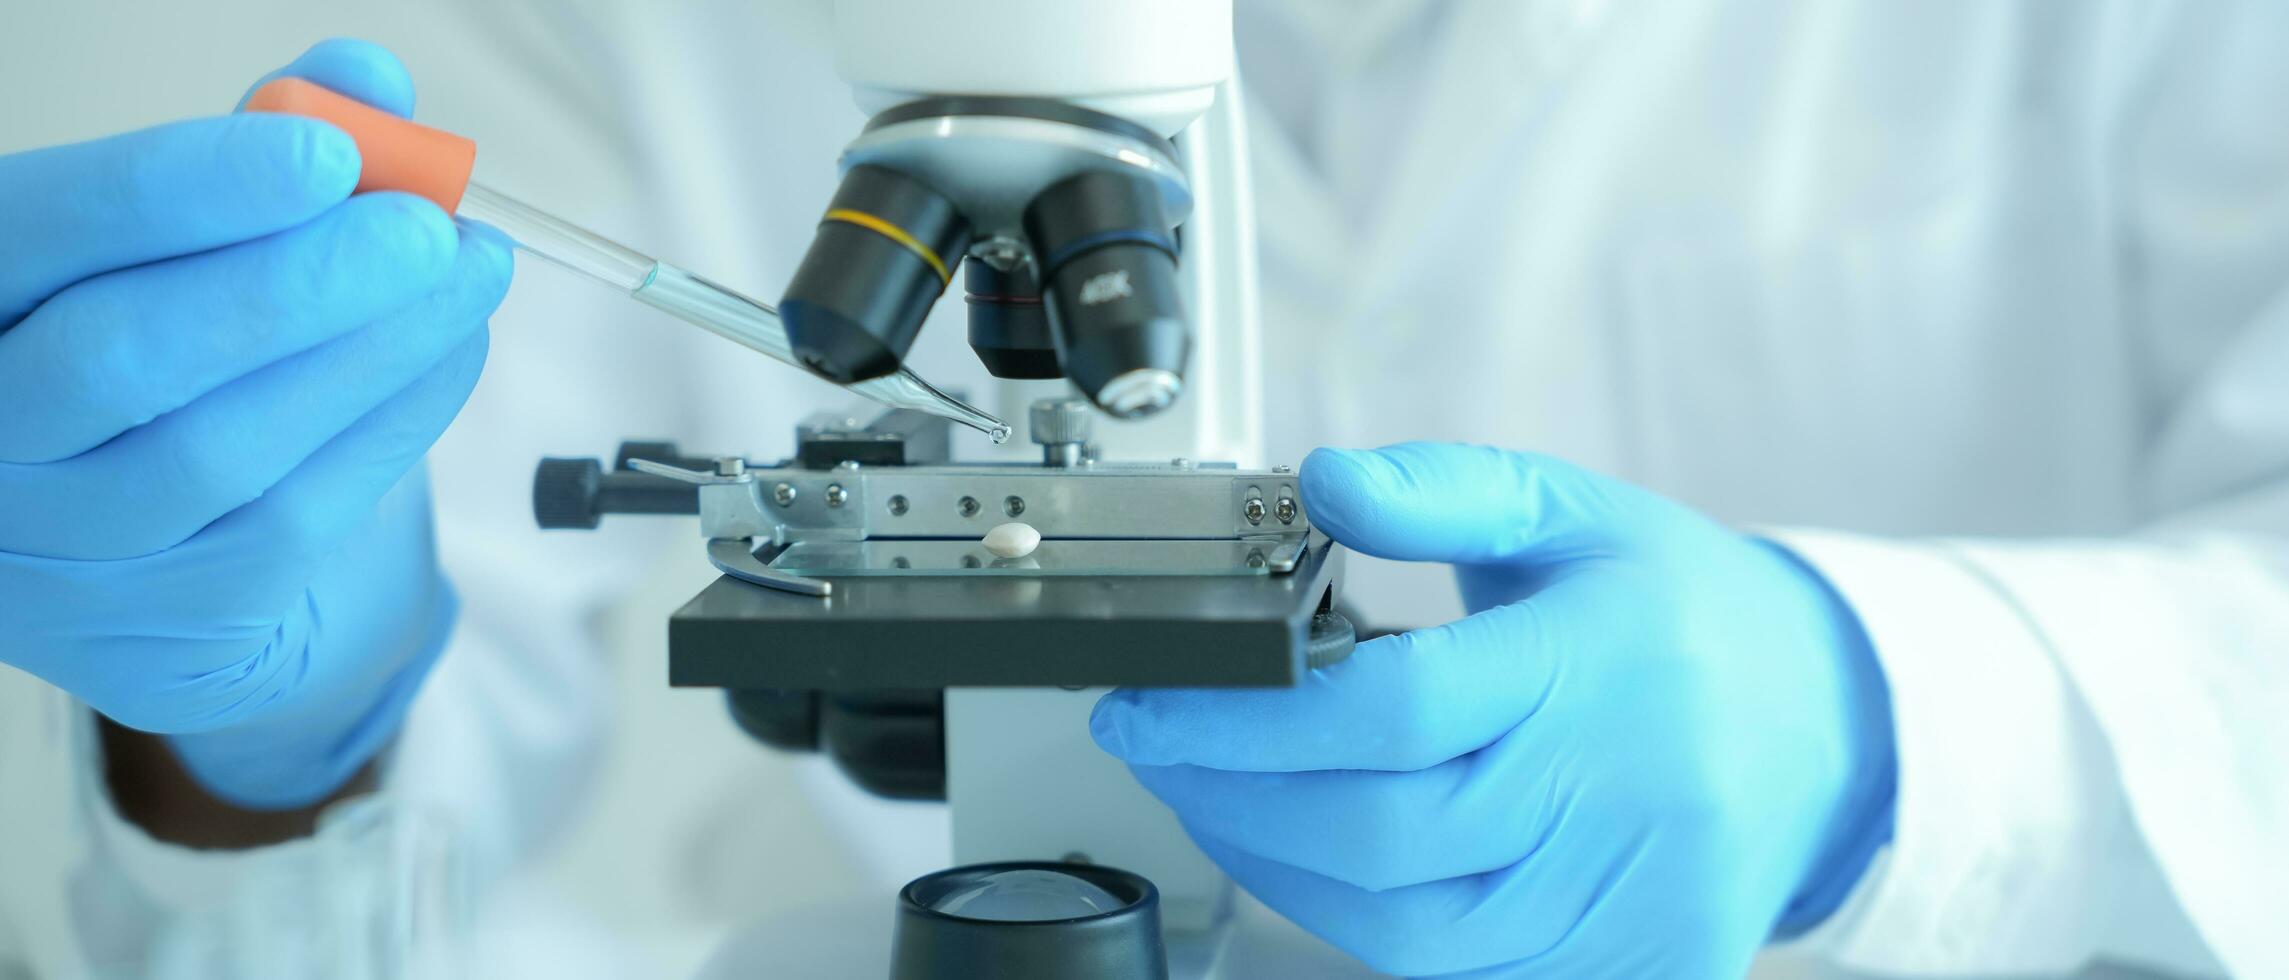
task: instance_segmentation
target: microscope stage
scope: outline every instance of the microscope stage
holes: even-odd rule
[[[921,689],[954,686],[1289,686],[1304,675],[1314,616],[1326,607],[1341,555],[1323,538],[1315,538],[1287,575],[1244,574],[833,576],[833,594],[819,598],[774,590],[724,576],[671,616],[669,638],[670,684],[741,689]]]

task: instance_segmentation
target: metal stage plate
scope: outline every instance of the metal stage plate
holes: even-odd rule
[[[1312,616],[1330,599],[1342,552],[1316,534],[1290,574],[1140,575],[839,575],[823,569],[810,572],[835,583],[831,597],[791,595],[725,576],[710,585],[670,617],[669,682],[677,686],[835,690],[964,686],[1290,686],[1303,675]]]
[[[1043,540],[1031,555],[1013,558],[997,557],[976,541],[937,540],[803,541],[783,549],[767,564],[773,569],[809,577],[896,576],[1194,576],[1266,575],[1291,571],[1307,543],[1301,534],[1281,540],[1252,541],[1248,540]]]

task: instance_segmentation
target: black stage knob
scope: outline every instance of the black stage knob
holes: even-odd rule
[[[535,519],[541,529],[593,529],[599,526],[601,516],[597,504],[603,476],[601,464],[593,458],[550,458],[540,460],[534,475],[532,496]]]

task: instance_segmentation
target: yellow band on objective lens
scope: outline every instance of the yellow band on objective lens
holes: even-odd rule
[[[892,240],[924,260],[936,273],[943,284],[951,283],[949,267],[933,250],[899,226],[877,216],[856,210],[838,208],[828,210],[822,220],[846,222],[872,230]]]

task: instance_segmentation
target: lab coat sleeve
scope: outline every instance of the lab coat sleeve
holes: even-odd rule
[[[2289,977],[2289,625],[2289,128],[2279,124],[2279,93],[2289,90],[2289,7],[2255,4],[2169,5],[2126,25],[2112,149],[2124,322],[2092,328],[2130,330],[2144,356],[2133,366],[2156,408],[2140,420],[2145,465],[2123,476],[2148,518],[2120,537],[2073,540],[1881,540],[1806,531],[1782,537],[1825,572],[1861,614],[1892,686],[1900,771],[1896,840],[1839,916],[1813,940],[1850,965],[1888,973],[2059,972],[2104,955],[2186,972]]]
[[[83,960],[95,974],[178,978],[240,976],[344,976],[395,963],[414,975],[448,975],[466,953],[485,892],[554,829],[594,744],[593,697],[575,689],[598,678],[533,654],[546,648],[506,643],[465,620],[396,744],[383,759],[379,791],[329,807],[312,837],[242,851],[197,851],[158,841],[117,815],[103,786],[92,715],[82,710],[73,748],[81,825],[89,841],[84,857],[57,885]]]
[[[2288,901],[2289,852],[2277,830],[2287,820],[2289,731],[2280,707],[2289,700],[2289,571],[2262,541],[2224,532],[2150,541],[1887,541],[1823,532],[1783,532],[1782,539],[1822,570],[1857,609],[1876,647],[1892,692],[1899,774],[1895,838],[1836,917],[1804,942],[1849,967],[1876,973],[1922,975],[2062,975],[2103,957],[2190,975],[2275,976],[2289,969],[2289,944],[2272,918]]]
[[[69,757],[61,748],[67,743],[68,708],[44,683],[18,670],[0,664],[0,978],[39,977],[46,956],[41,940],[62,926],[54,883],[70,857]]]
[[[541,578],[516,572],[520,527],[449,544],[448,566],[466,599],[452,639],[396,742],[381,760],[380,790],[330,807],[312,837],[246,850],[200,851],[158,841],[117,814],[105,787],[93,713],[26,676],[0,678],[0,704],[21,708],[1,720],[0,774],[9,777],[0,816],[0,978],[8,978],[13,956],[30,976],[354,976],[395,963],[412,975],[449,975],[464,954],[485,891],[558,828],[595,752],[605,679],[582,605],[617,588],[620,575]]]

